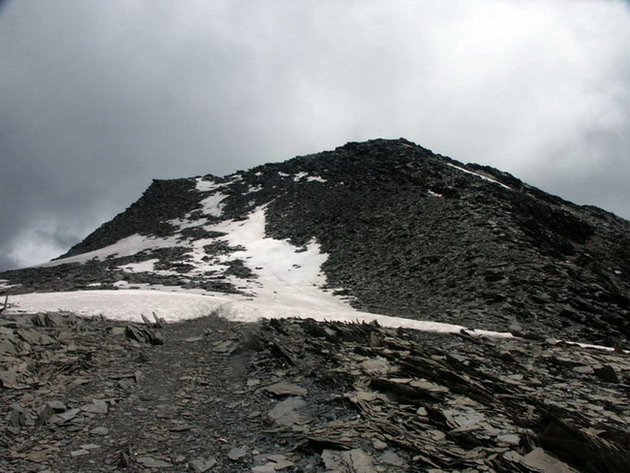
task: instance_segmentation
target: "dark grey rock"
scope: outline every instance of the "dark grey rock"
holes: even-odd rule
[[[97,436],[104,436],[109,434],[109,429],[105,427],[100,426],[92,429],[90,431],[91,434]]]
[[[0,354],[4,354],[15,355],[19,352],[18,351],[15,345],[15,344],[8,340],[0,340]]]
[[[147,468],[161,468],[170,467],[173,465],[166,461],[147,456],[136,457],[135,461],[143,466]]]
[[[19,403],[14,403],[11,407],[10,413],[8,419],[9,424],[15,427],[20,427],[24,426],[33,422],[33,417],[31,411],[27,409]]]
[[[291,397],[277,403],[272,410],[268,412],[268,416],[275,424],[283,426],[291,426],[297,424],[302,423],[306,420],[304,416],[297,411],[306,405],[306,403],[301,397],[295,396],[297,397]]]
[[[217,462],[215,458],[198,457],[192,460],[189,463],[191,467],[195,473],[204,473],[210,470]]]
[[[331,450],[324,450],[322,453],[322,459],[326,467],[326,471],[332,471],[338,473],[372,473],[375,471],[373,459],[364,451],[360,449],[353,449],[346,452],[339,452]]]
[[[81,411],[82,411],[94,414],[107,414],[108,410],[108,404],[104,401],[97,400],[90,404],[83,405],[80,407]]]
[[[264,390],[274,395],[279,397],[286,396],[304,396],[308,393],[307,389],[297,385],[290,383],[280,382],[282,383],[277,383],[264,387]]]
[[[125,333],[127,337],[138,342],[153,345],[160,345],[164,343],[164,341],[160,334],[154,330],[150,328],[145,326],[131,325],[127,325],[125,329]]]
[[[237,461],[247,455],[247,449],[240,447],[235,447],[230,450],[227,455],[229,459],[233,461]]]
[[[615,370],[612,366],[606,365],[599,368],[595,368],[594,373],[598,378],[608,383],[619,383],[619,379]]]
[[[56,418],[60,420],[62,422],[68,422],[72,420],[80,413],[80,409],[70,409],[66,411],[56,414]]]
[[[51,408],[54,412],[62,412],[66,410],[67,410],[67,408],[66,404],[60,401],[47,401],[46,406]]]

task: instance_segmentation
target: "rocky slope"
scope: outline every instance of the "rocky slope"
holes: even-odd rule
[[[245,292],[239,283],[256,277],[246,260],[224,257],[239,250],[225,242],[222,232],[209,230],[214,224],[245,219],[253,210],[266,206],[266,235],[302,246],[315,240],[328,257],[322,268],[331,289],[346,297],[355,308],[376,313],[461,324],[469,327],[539,334],[608,345],[627,345],[630,328],[630,223],[595,207],[578,206],[538,190],[505,173],[489,167],[465,165],[402,139],[351,143],[330,151],[261,166],[224,177],[210,176],[154,182],[140,200],[71,249],[55,266],[0,273],[14,292],[111,288],[120,279],[132,284],[168,285],[232,293]],[[169,240],[160,247],[141,246],[122,255],[116,249],[102,250],[141,235]],[[150,270],[128,270],[126,264],[148,263]],[[219,269],[200,269],[201,260],[223,266]],[[195,244],[203,259],[194,255]]]
[[[147,320],[146,324],[124,324],[63,314],[16,314],[0,318],[0,472],[16,472],[191,472],[260,473],[287,472],[384,473],[419,472],[624,473],[630,470],[629,418],[630,355],[563,344],[517,339],[478,339],[466,334],[441,335],[403,329],[393,330],[371,325],[320,323],[310,320],[277,320],[254,324],[236,324],[214,316],[166,325]]]

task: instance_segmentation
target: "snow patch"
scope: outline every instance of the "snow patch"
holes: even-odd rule
[[[50,267],[63,264],[76,263],[84,263],[93,259],[102,260],[108,257],[120,257],[131,256],[145,250],[150,250],[177,246],[177,242],[176,237],[158,238],[143,236],[135,233],[134,235],[124,238],[113,244],[103,248],[89,252],[53,261],[36,266],[34,267]]]
[[[327,182],[327,180],[318,176],[308,176],[307,179],[308,182],[319,182],[323,183]]]
[[[201,201],[202,209],[203,213],[216,217],[220,217],[222,215],[224,204],[221,202],[226,199],[228,196],[219,192],[216,192]]]
[[[205,219],[201,219],[192,221],[186,218],[182,219],[174,219],[166,222],[178,228],[179,231],[186,229],[193,228],[203,228],[203,223],[208,221]],[[186,238],[181,234],[177,237],[182,240]],[[188,212],[187,217],[191,216]]]
[[[601,350],[613,352],[616,350],[614,347],[610,347],[598,345],[575,342],[563,340],[557,342],[562,343],[567,343],[571,345],[576,345],[581,347],[582,348]],[[624,353],[630,353],[630,351],[628,350],[623,350]]]
[[[193,242],[190,250],[186,254],[187,258],[186,263],[195,267],[186,274],[193,275],[205,275],[210,273],[218,277],[223,276],[229,268],[226,262],[230,259],[230,255],[208,255],[204,250],[204,246],[221,241],[225,241],[225,237],[216,237],[197,240]],[[223,277],[226,281],[231,278]],[[205,228],[215,228],[209,226]],[[208,260],[208,256],[213,259]]]
[[[127,272],[137,273],[140,272],[155,272],[154,264],[160,261],[157,259],[151,259],[136,263],[131,263],[117,267],[120,269]]]
[[[202,192],[214,191],[215,190],[225,186],[227,183],[217,183],[212,180],[205,180],[202,178],[196,178],[196,190]]]
[[[6,280],[2,279],[4,280],[0,280],[0,289],[7,289],[20,286],[19,284],[8,284],[9,282],[10,281]]]
[[[355,311],[351,309],[327,311],[323,308],[314,307],[286,306],[280,304],[264,303],[239,295],[215,293],[199,294],[191,292],[171,292],[139,289],[135,290],[118,289],[120,290],[80,291],[61,293],[44,293],[19,295],[12,298],[13,307],[9,311],[16,313],[63,310],[74,312],[84,316],[102,315],[113,320],[141,322],[141,314],[154,313],[169,322],[174,322],[204,316],[214,313],[229,320],[240,322],[251,322],[264,318],[311,318],[322,321],[359,322],[369,323],[375,321],[383,326],[392,328],[403,327],[426,331],[445,333],[458,333],[465,327],[434,322],[426,322]],[[506,338],[512,334],[486,331],[469,331],[473,334]],[[124,280],[114,284],[122,288],[128,285]]]
[[[253,193],[259,192],[259,191],[263,190],[263,187],[260,185],[256,186],[250,186],[243,194],[243,195],[247,195]]]
[[[200,290],[187,290],[175,287],[162,287],[156,286],[151,289],[123,289],[130,286],[126,281],[119,281],[113,285],[122,288],[118,290],[83,291],[23,294],[10,297],[12,305],[8,310],[9,313],[25,313],[59,311],[69,311],[85,316],[103,316],[113,320],[141,322],[141,314],[154,313],[169,322],[175,322],[215,314],[232,321],[241,322],[251,322],[264,318],[312,318],[319,321],[329,321],[370,323],[375,321],[383,327],[396,328],[407,328],[422,331],[442,333],[459,333],[464,329],[469,335],[499,338],[513,338],[512,333],[469,329],[462,326],[436,322],[420,321],[357,311],[349,307],[341,310],[323,306],[288,306],[268,301],[264,302],[240,295],[204,292]],[[612,347],[571,342],[566,342],[585,348],[613,351]],[[133,287],[148,287],[139,284]]]
[[[322,178],[319,176],[311,176],[306,172],[300,172],[294,175],[293,179],[296,183],[304,178],[306,178],[307,182],[323,182],[321,183],[327,182],[327,180]]]
[[[252,285],[251,289],[260,296],[276,299],[284,294],[291,294],[292,299],[297,293],[310,292],[325,293],[318,288],[325,284],[326,280],[321,271],[321,265],[327,260],[327,255],[320,252],[318,243],[311,241],[306,247],[306,251],[296,252],[297,248],[288,242],[265,237],[266,207],[262,206],[253,211],[245,221],[230,222],[213,226],[212,230],[228,233],[223,237],[230,245],[244,247],[245,250],[235,252],[230,255],[230,259],[240,259],[245,261],[247,266],[257,275],[257,280]]]
[[[469,170],[451,163],[446,163],[447,165],[451,167],[459,170],[465,173],[476,176],[486,181],[491,182],[497,184],[506,189],[511,190],[513,190],[511,188],[504,184],[494,179],[490,178],[489,177]]]
[[[443,197],[443,195],[435,192],[431,190],[428,190],[427,193],[429,196],[436,197]]]

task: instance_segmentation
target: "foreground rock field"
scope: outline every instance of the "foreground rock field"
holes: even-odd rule
[[[81,318],[65,313],[1,315],[0,322],[0,466],[1,472],[358,472],[625,472],[630,471],[629,403],[630,357],[627,353],[589,349],[552,340],[494,339],[385,329],[372,325],[317,323],[311,320],[277,320],[255,324],[235,324],[213,316],[167,325],[148,317],[144,325]]]

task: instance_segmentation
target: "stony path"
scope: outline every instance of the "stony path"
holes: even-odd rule
[[[246,391],[248,353],[230,355],[239,345],[241,327],[218,318],[206,318],[165,327],[162,332],[166,344],[140,350],[133,372],[138,374],[138,381],[128,396],[111,408],[108,417],[97,423],[110,431],[103,439],[105,444],[97,453],[59,459],[53,466],[53,471],[112,471],[112,465],[130,471],[191,471],[195,465],[200,472],[213,465],[209,471],[250,471],[249,466],[235,457],[250,457],[258,440],[253,433],[261,430],[259,416],[250,416],[252,405],[266,402],[263,397],[256,398]],[[70,446],[80,451],[81,438],[76,438]],[[119,366],[120,376],[129,373],[129,366]],[[231,455],[236,460],[229,460],[228,455],[234,448],[241,450]]]
[[[72,340],[56,345],[54,352],[61,358],[90,358],[82,370],[64,376],[52,377],[47,384],[22,395],[22,391],[2,391],[6,401],[4,408],[14,404],[28,415],[13,428],[15,436],[7,440],[0,471],[7,472],[39,471],[44,472],[97,472],[200,471],[251,472],[257,463],[266,463],[265,453],[278,455],[279,451],[265,430],[268,426],[262,414],[272,407],[273,401],[257,390],[259,381],[248,382],[248,368],[252,352],[244,346],[245,333],[256,327],[231,323],[217,317],[208,317],[167,326],[158,331],[166,343],[154,346],[130,341],[124,336],[124,327],[105,321],[79,321],[81,328],[60,337]],[[37,417],[49,404],[54,407],[41,422]],[[19,411],[8,409],[7,418]],[[46,346],[41,352],[50,352],[53,346]],[[41,367],[40,371],[45,374],[50,367]]]

